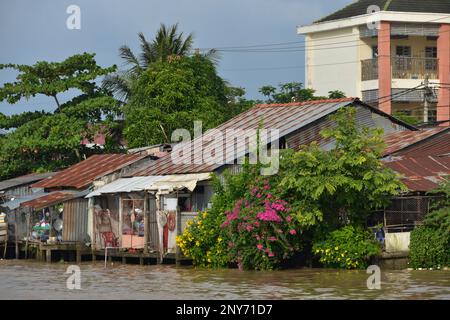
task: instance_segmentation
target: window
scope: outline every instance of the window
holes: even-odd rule
[[[431,70],[436,71],[438,66],[437,59],[437,47],[426,47],[425,50],[425,55],[426,59],[425,62],[425,66],[426,70]]]
[[[378,56],[378,46],[376,45],[377,46],[372,46],[372,58],[377,58]]]
[[[425,50],[425,57],[428,58],[437,58],[437,47],[426,47]]]
[[[398,71],[410,70],[412,66],[411,55],[411,47],[409,46],[397,46],[396,49],[396,54],[397,58],[395,60],[395,66]]]
[[[400,57],[411,57],[411,47],[409,46],[397,46],[396,49],[396,55]]]

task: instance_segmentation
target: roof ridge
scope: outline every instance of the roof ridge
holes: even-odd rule
[[[258,108],[282,107],[310,105],[328,103],[334,103],[350,101],[359,101],[359,98],[349,97],[347,98],[331,99],[311,100],[298,102],[282,103],[270,103],[256,104],[255,107]]]

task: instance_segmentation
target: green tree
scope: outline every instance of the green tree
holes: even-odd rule
[[[277,89],[274,87],[270,85],[266,85],[268,86],[264,86],[259,89],[259,92],[266,97],[266,102],[269,103],[273,102],[273,101],[272,97],[274,93],[275,94]]]
[[[355,108],[350,108],[341,110],[329,118],[335,122],[336,126],[322,131],[322,137],[331,141],[335,141],[335,147],[329,151],[323,151],[316,142],[298,152],[288,151],[282,158],[280,165],[285,170],[280,185],[286,197],[297,213],[295,217],[307,228],[319,225],[327,232],[345,224],[364,225],[368,215],[375,209],[382,207],[390,197],[396,195],[401,191],[406,189],[393,171],[383,166],[380,160],[384,146],[381,129],[358,128],[355,119]]]
[[[187,56],[191,52],[193,43],[193,34],[184,35],[184,33],[178,30],[178,23],[168,27],[162,23],[153,40],[148,41],[142,32],[138,34],[141,51],[139,55],[135,55],[129,46],[124,45],[119,48],[119,55],[129,68],[125,71],[109,75],[103,80],[103,87],[113,92],[119,100],[127,101],[131,97],[133,85],[140,77],[143,72],[149,68],[153,63],[166,61],[173,56]]]
[[[167,61],[155,62],[141,76],[139,80],[133,88],[133,94],[125,110],[125,136],[130,148],[165,142],[170,142],[171,134],[174,129],[180,128],[193,129],[193,120],[199,120],[203,121],[203,129],[207,130],[216,126],[226,120],[227,106],[226,86],[224,82],[217,74],[214,64],[208,59],[201,55],[194,55],[190,57],[177,57]]]
[[[329,91],[329,93],[328,98],[331,99],[337,99],[344,98],[346,97],[345,93],[339,90],[335,90],[333,91]]]
[[[24,98],[28,99],[40,94],[54,98],[58,110],[61,105],[57,95],[71,89],[77,89],[86,94],[91,94],[95,92],[96,85],[93,80],[116,70],[115,66],[104,68],[98,66],[94,58],[95,54],[84,53],[72,56],[61,62],[52,62],[40,61],[33,65],[4,64],[0,64],[0,70],[10,68],[18,71],[17,80],[13,83],[5,83],[0,89],[0,101],[6,100],[8,103],[13,104]]]
[[[39,62],[32,66],[16,65],[3,65],[3,68],[12,67],[19,70],[16,83],[6,83],[0,90],[1,99],[13,104],[23,98],[29,98],[39,94],[54,97],[57,107],[54,113],[38,112],[26,112],[18,115],[8,116],[0,115],[0,128],[16,128],[0,141],[0,178],[7,178],[35,171],[56,170],[79,161],[85,156],[94,153],[111,150],[118,150],[118,139],[117,133],[120,124],[115,119],[121,112],[120,106],[115,99],[96,85],[95,80],[99,77],[115,70],[115,67],[105,68],[99,67],[94,59],[94,54],[86,54],[72,56],[62,62]],[[81,144],[81,140],[85,138],[92,139],[94,135],[99,133],[105,133],[107,141],[107,148],[103,150],[97,149],[88,149]],[[81,94],[64,103],[60,103],[57,95],[70,89],[79,89]]]

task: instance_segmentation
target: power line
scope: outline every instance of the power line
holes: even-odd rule
[[[292,42],[270,43],[261,44],[247,45],[227,46],[207,48],[202,48],[199,50],[206,51],[214,49],[216,50],[237,49],[241,49],[254,48],[263,47],[280,46],[299,43],[304,43],[304,41],[290,41]],[[356,34],[351,34],[349,35],[345,35],[326,37],[321,38],[317,39],[309,39],[308,42],[322,41],[325,40],[343,38],[356,37],[356,39],[342,42],[350,42],[360,40],[360,35]],[[442,16],[444,17],[434,19],[426,21],[421,24],[433,22],[441,20],[448,18],[448,16]],[[441,34],[448,31],[438,32]]]
[[[341,44],[350,43],[361,40],[360,35],[340,35],[342,36],[326,37],[318,39],[311,39],[307,42],[316,41],[321,41],[329,39],[341,38],[354,36],[357,37],[356,39],[333,43],[312,45],[310,44],[302,46],[290,47],[277,47],[280,46],[285,46],[291,44],[304,43],[300,41],[297,41],[267,44],[240,46],[217,47],[215,48],[204,48],[201,50],[215,50],[226,53],[273,53],[296,52],[301,52],[307,50],[309,51],[335,49],[343,48],[347,48],[355,46],[363,46],[368,45],[364,43],[351,45],[352,46],[345,46],[325,48],[316,48],[319,47],[328,46],[336,44]],[[425,22],[423,23],[428,23],[448,18],[448,15],[443,17],[434,19]],[[390,39],[385,41],[380,41],[380,35],[378,35],[378,43],[386,42],[390,41],[391,35],[386,35],[385,37]],[[439,32],[440,35],[448,31]]]

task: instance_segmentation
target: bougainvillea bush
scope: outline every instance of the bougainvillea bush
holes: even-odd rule
[[[235,207],[226,213],[226,219],[221,226],[228,236],[228,250],[231,262],[236,263],[240,269],[270,270],[278,266],[300,249],[301,231],[296,221],[292,216],[291,208],[287,202],[273,194],[269,179],[257,178],[255,183],[245,195],[235,203]]]

